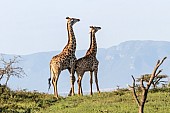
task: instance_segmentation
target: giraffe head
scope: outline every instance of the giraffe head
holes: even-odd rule
[[[97,31],[101,29],[101,27],[91,26],[90,25],[91,30],[90,28],[90,32],[96,33]]]
[[[70,24],[72,26],[77,22],[81,21],[79,20],[81,19],[74,18],[66,17],[68,24]]]

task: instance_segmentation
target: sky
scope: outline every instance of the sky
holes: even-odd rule
[[[46,52],[51,51],[62,50],[66,44],[68,39],[67,35],[66,24],[66,16],[79,18],[81,22],[74,24],[74,31],[76,36],[77,46],[77,50],[88,49],[90,41],[89,32],[89,26],[91,25],[100,26],[102,29],[96,33],[98,48],[106,48],[117,45],[122,42],[133,40],[145,40],[166,41],[170,41],[170,6],[170,0],[73,0],[69,1],[63,0],[59,1],[55,0],[0,0],[0,53],[11,54],[23,55],[35,53],[40,52]]]

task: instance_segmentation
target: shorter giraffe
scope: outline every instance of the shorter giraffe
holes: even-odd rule
[[[87,51],[85,56],[81,58],[76,61],[76,67],[75,67],[78,78],[78,95],[83,95],[83,93],[81,83],[83,76],[86,71],[90,71],[90,88],[91,86],[90,95],[94,94],[92,92],[92,90],[93,77],[93,73],[94,71],[96,85],[98,93],[100,93],[99,87],[98,84],[98,80],[97,76],[98,70],[98,66],[99,62],[96,57],[97,51],[97,45],[95,35],[96,32],[102,28],[100,27],[90,26],[90,33],[91,43],[89,49]]]

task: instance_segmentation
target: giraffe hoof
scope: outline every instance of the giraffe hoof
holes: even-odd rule
[[[58,96],[54,96],[54,98],[58,100],[60,98]]]
[[[84,96],[82,94],[78,94],[78,96]]]
[[[100,95],[100,91],[99,90],[98,95]]]
[[[90,96],[93,96],[93,93],[90,93]]]

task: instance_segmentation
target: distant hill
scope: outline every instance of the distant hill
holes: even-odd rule
[[[138,77],[143,74],[147,73],[151,73],[158,59],[161,59],[166,56],[168,57],[162,66],[163,70],[162,74],[166,74],[169,75],[170,73],[170,42],[160,41],[129,41],[119,44],[119,45],[104,49],[99,47],[97,56],[100,63],[99,66],[99,74],[98,72],[99,83],[100,89],[106,90],[115,89],[118,84],[121,87],[126,87],[126,84],[131,84],[131,75]],[[50,76],[49,69],[49,63],[52,57],[60,52],[61,51],[54,51],[50,52],[46,52],[38,53],[27,55],[22,56],[22,60],[21,65],[24,69],[26,73],[28,76],[25,77],[21,79],[14,78],[10,79],[9,84],[10,87],[14,89],[20,89],[37,90],[41,92],[47,92],[48,86],[48,81],[47,81]],[[60,94],[64,92],[68,93],[68,92],[70,88],[70,78],[67,69],[60,74],[58,85],[59,91]],[[90,85],[89,78],[89,73],[86,73],[83,80],[83,90],[88,91],[89,91],[90,88],[89,83]],[[86,51],[87,50],[77,50],[76,53],[77,58],[83,57]],[[94,89],[96,89],[95,84],[95,80],[93,83],[94,85]],[[75,85],[76,87],[76,91],[77,89],[77,81]],[[54,91],[53,90],[52,88],[50,92]]]

